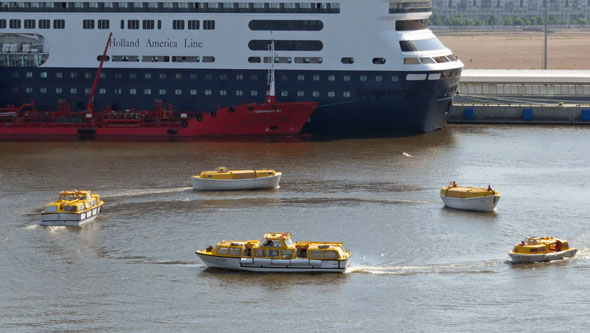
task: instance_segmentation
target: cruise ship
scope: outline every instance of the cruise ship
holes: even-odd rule
[[[210,110],[264,100],[268,88],[267,77],[271,62],[275,69],[277,100],[283,102],[318,102],[318,106],[303,129],[313,134],[354,135],[394,135],[434,131],[444,126],[452,98],[456,90],[463,64],[428,28],[426,20],[432,13],[432,2],[423,0],[293,0],[289,1],[255,0],[236,2],[165,1],[147,2],[134,0],[123,2],[104,2],[0,1],[0,107],[24,104],[33,100],[38,110],[53,110],[65,100],[75,110],[84,110],[110,33],[111,39],[94,99],[95,110],[151,109],[156,99],[172,105],[175,110]],[[275,52],[268,52],[272,43]]]

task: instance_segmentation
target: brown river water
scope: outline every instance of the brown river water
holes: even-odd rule
[[[289,142],[242,142],[220,141],[182,142],[0,142],[0,331],[17,332],[223,331],[237,329],[247,332],[272,332],[295,329],[307,332],[326,331],[518,331],[536,328],[551,331],[586,331],[590,309],[590,127],[451,125],[431,134],[400,138],[309,140]],[[345,274],[261,274],[207,269],[193,252],[224,239],[240,240],[257,239],[269,232],[292,232],[294,240],[342,241],[353,254],[351,267]],[[222,165],[232,168],[272,168],[284,172],[279,190],[203,193],[191,191],[190,175]],[[83,228],[39,227],[41,207],[56,198],[59,190],[74,188],[95,190],[106,202],[101,216]],[[506,252],[528,235],[562,237],[579,249],[576,258],[550,263],[512,265]],[[452,180],[464,185],[484,187],[490,184],[503,195],[495,213],[474,213],[443,208],[438,189]]]

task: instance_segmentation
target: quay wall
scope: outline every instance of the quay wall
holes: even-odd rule
[[[534,124],[590,124],[590,104],[586,105],[574,104],[551,104],[547,105],[505,104],[466,104],[454,103],[450,108],[447,121],[450,123],[484,123],[523,124],[527,123]]]

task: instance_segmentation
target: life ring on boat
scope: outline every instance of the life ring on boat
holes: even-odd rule
[[[562,251],[562,242],[558,240],[556,242],[556,252],[558,252]]]
[[[199,120],[199,122],[203,120],[203,117],[201,115],[197,115],[196,118],[198,122]]]
[[[213,112],[210,112],[211,117],[215,117],[216,115],[216,111],[211,111]]]
[[[185,128],[188,127],[188,122],[185,120],[184,119],[181,123],[181,127]]]

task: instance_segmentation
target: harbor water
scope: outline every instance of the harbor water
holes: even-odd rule
[[[586,331],[590,306],[590,153],[590,128],[573,126],[448,125],[445,129],[429,134],[398,138],[268,141],[125,142],[80,141],[70,142],[0,142],[0,331],[17,332],[223,331],[230,330],[273,332],[294,329],[306,332],[327,331],[517,331],[539,328],[550,331]],[[292,232],[294,240],[341,241],[353,254],[351,267],[343,274],[259,274],[206,269],[193,252],[223,240],[261,239],[265,232]],[[284,172],[279,190],[227,192],[194,192],[190,186],[190,175],[222,165],[231,168],[271,168]],[[81,228],[39,226],[41,207],[56,198],[60,189],[93,189],[105,202],[102,214],[93,222]],[[576,258],[550,263],[511,265],[506,252],[528,235],[559,237],[579,249]],[[503,196],[495,213],[476,213],[443,208],[439,195],[440,187],[453,180],[462,185],[485,187],[489,184]]]

